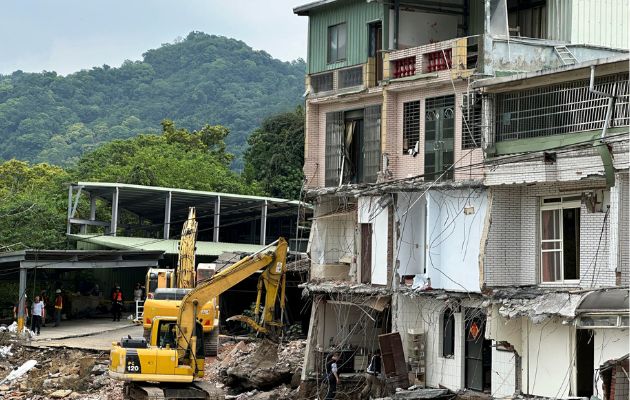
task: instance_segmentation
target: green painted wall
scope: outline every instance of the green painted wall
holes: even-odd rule
[[[364,0],[346,0],[322,9],[311,12],[309,19],[309,26],[308,73],[311,74],[354,65],[366,63],[368,48],[368,23],[378,20],[383,21],[383,43],[388,43],[387,39],[385,17],[385,6],[376,2],[368,3]],[[328,27],[345,21],[347,25],[346,60],[339,63],[327,64],[327,43]]]

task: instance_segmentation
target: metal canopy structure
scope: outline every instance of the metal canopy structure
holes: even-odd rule
[[[630,309],[630,293],[627,288],[616,288],[612,289],[592,292],[586,295],[582,300],[580,304],[577,308],[577,313],[607,312],[616,313],[627,313]]]
[[[101,227],[107,236],[118,236],[125,227],[120,225],[120,215],[123,210],[137,216],[140,221],[149,221],[158,226],[156,231],[161,231],[161,239],[168,239],[178,233],[177,228],[187,217],[189,207],[194,206],[197,210],[197,219],[202,220],[201,225],[210,228],[201,228],[200,232],[211,230],[209,237],[213,242],[221,242],[221,228],[253,222],[257,225],[256,239],[259,244],[267,244],[268,228],[268,218],[289,218],[293,221],[297,221],[298,211],[310,210],[310,206],[305,203],[277,198],[201,191],[117,183],[79,182],[70,185],[69,190],[67,229],[67,234],[77,233],[89,234],[90,227]],[[109,221],[96,220],[96,204],[97,198],[111,205],[111,215]],[[78,216],[77,210],[82,195],[90,199],[90,209],[89,216]]]
[[[0,254],[0,271],[19,271],[19,295],[18,318],[18,332],[22,330],[24,322],[25,297],[28,270],[43,269],[69,270],[127,268],[158,267],[158,262],[163,256],[163,251],[120,251],[116,250],[100,251],[72,250],[21,250],[23,251],[9,252]]]

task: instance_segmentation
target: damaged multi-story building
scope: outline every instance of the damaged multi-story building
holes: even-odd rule
[[[330,352],[340,352],[345,395],[358,395],[369,355],[380,346],[389,387],[412,385],[484,392],[498,398],[520,394],[554,397],[600,394],[606,385],[598,378],[601,364],[628,354],[627,303],[628,257],[628,70],[628,6],[624,2],[495,0],[408,1],[320,0],[293,9],[309,19],[306,89],[305,173],[307,194],[315,206],[309,249],[311,259],[310,280],[304,287],[313,304],[302,380],[304,391],[321,390],[323,366]],[[591,26],[597,18],[615,19],[608,25]]]

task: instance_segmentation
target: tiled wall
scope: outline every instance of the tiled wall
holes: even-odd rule
[[[578,183],[544,184],[532,186],[515,186],[497,187],[490,189],[493,193],[492,216],[484,262],[484,276],[486,286],[529,285],[538,283],[539,255],[539,209],[538,205],[540,196],[565,195],[602,188],[602,183]],[[609,221],[604,222],[605,213],[589,213],[583,204],[581,211],[580,252],[580,270],[581,278],[580,287],[588,287],[611,286],[615,284],[615,273],[608,266],[608,243]]]
[[[396,304],[392,331],[400,332],[405,354],[408,354],[407,346],[409,329],[426,334],[426,359],[427,385],[431,387],[439,387],[440,385],[455,391],[464,388],[464,359],[465,355],[464,342],[463,312],[455,313],[455,353],[453,358],[446,358],[441,356],[442,343],[440,330],[441,316],[446,302],[422,296],[412,297],[401,293],[394,295]],[[470,306],[480,307],[481,301],[471,300]]]

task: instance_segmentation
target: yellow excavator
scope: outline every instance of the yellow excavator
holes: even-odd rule
[[[206,280],[199,282],[197,286],[185,295],[180,304],[178,316],[157,316],[153,318],[148,343],[145,338],[124,338],[112,344],[110,355],[109,374],[112,378],[126,382],[124,392],[127,399],[139,400],[158,399],[212,399],[223,398],[221,393],[208,383],[195,380],[204,376],[204,351],[202,327],[200,321],[202,306],[261,269],[262,273],[259,279],[256,306],[253,319],[245,316],[233,318],[249,325],[259,332],[265,334],[277,333],[281,329],[285,303],[287,242],[282,238],[255,253],[244,258]],[[259,312],[264,288],[265,293],[264,308],[259,320]],[[274,318],[277,305],[279,307],[280,319]]]
[[[171,282],[176,282],[175,286],[158,287],[148,297],[144,304],[142,321],[145,339],[149,337],[153,319],[157,316],[177,316],[181,300],[195,285],[195,259],[198,224],[196,218],[196,211],[194,207],[190,207],[188,217],[183,225],[178,248],[178,261],[176,274],[168,274]],[[218,299],[213,299],[207,303],[202,305],[201,321],[204,338],[205,353],[212,356],[216,355],[218,350],[219,330],[217,303]]]

